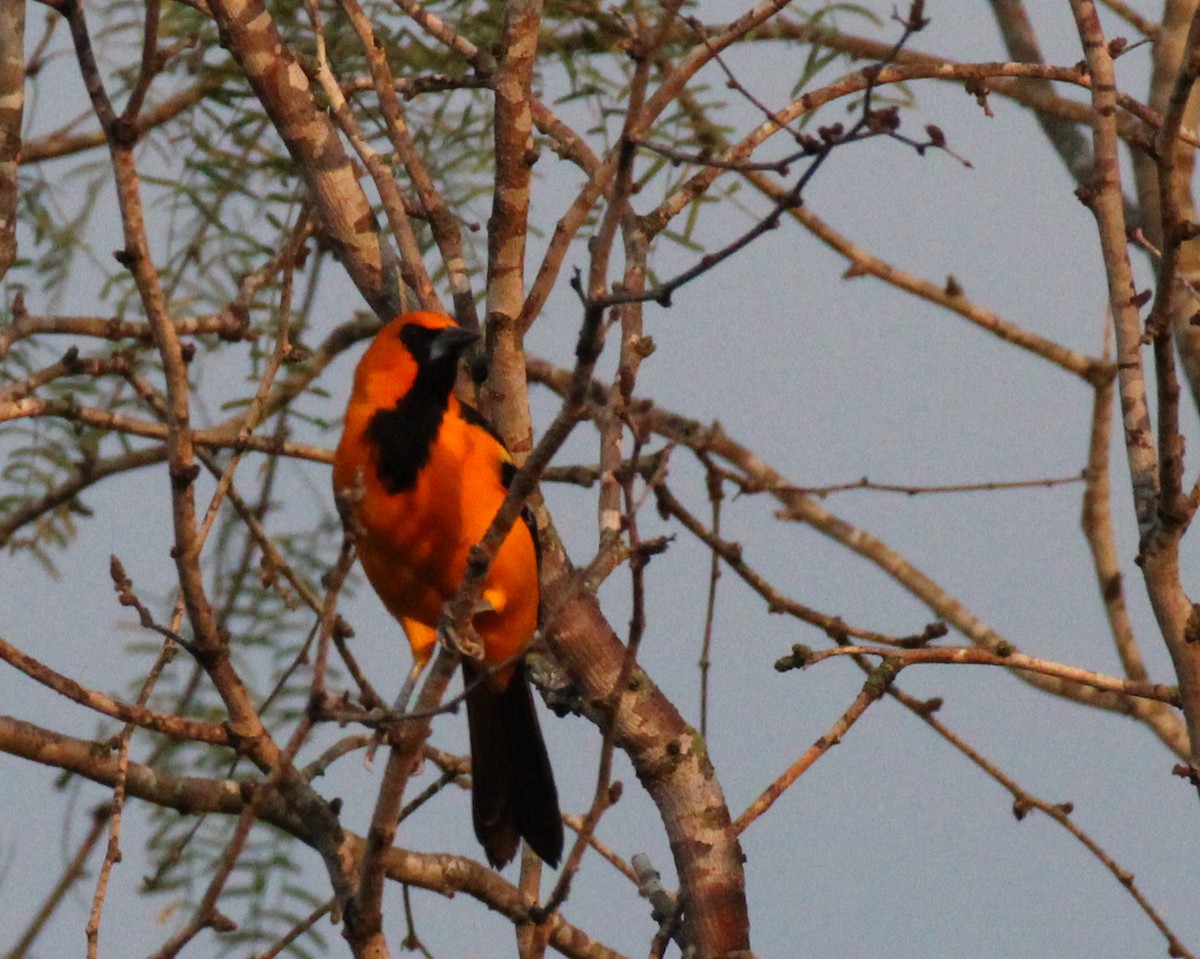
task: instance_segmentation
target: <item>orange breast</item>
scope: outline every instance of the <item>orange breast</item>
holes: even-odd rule
[[[361,473],[362,497],[356,510],[360,531],[357,547],[365,573],[389,611],[400,620],[410,619],[435,629],[444,604],[455,594],[463,576],[470,548],[482,538],[506,496],[499,469],[506,456],[502,447],[488,432],[461,419],[453,401],[413,489],[390,494],[378,480],[372,445],[365,440],[366,422],[348,422],[335,461],[334,483],[339,492],[354,488]],[[484,644],[486,662],[493,666],[518,654],[530,641],[538,623],[538,573],[536,552],[530,530],[518,520],[495,556],[483,592],[491,610],[478,613],[473,622]],[[430,651],[414,648],[418,656]]]

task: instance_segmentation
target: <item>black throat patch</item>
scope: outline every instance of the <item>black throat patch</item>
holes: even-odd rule
[[[455,382],[460,351],[454,350],[433,360],[430,355],[433,342],[442,331],[411,324],[401,328],[400,337],[415,359],[418,371],[412,387],[392,408],[379,410],[372,417],[367,428],[367,436],[377,450],[377,477],[388,493],[395,494],[414,489],[419,471],[429,462],[433,444],[449,404],[449,397]]]

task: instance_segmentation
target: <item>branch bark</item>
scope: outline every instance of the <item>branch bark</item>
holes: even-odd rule
[[[330,118],[316,105],[309,82],[261,0],[212,0],[209,6],[221,32],[222,42],[241,68],[296,163],[325,231],[325,236],[361,294],[380,318],[386,321],[399,312],[398,290],[386,278],[380,241],[369,204]],[[414,274],[404,276],[422,300],[433,291]]]
[[[18,170],[20,161],[24,107],[25,59],[24,52],[25,0],[7,0],[0,8],[0,280],[4,277],[16,258],[17,248],[16,236],[18,189]]]
[[[1108,301],[1115,328],[1118,379],[1127,455],[1140,537],[1140,554],[1144,579],[1155,616],[1174,665],[1191,743],[1189,753],[1192,768],[1200,771],[1200,643],[1190,640],[1200,616],[1182,588],[1178,550],[1184,527],[1169,503],[1164,513],[1159,459],[1151,426],[1141,354],[1142,334],[1126,240],[1126,229],[1120,191],[1121,180],[1115,124],[1116,82],[1111,56],[1093,0],[1072,0],[1072,7],[1092,80],[1092,100],[1097,119],[1093,137],[1096,168],[1095,180],[1080,197],[1095,215],[1108,285]],[[1171,356],[1158,351],[1160,380],[1168,371],[1163,365]],[[1173,430],[1169,421],[1160,418],[1160,429]],[[1171,417],[1170,410],[1160,409],[1160,414]]]

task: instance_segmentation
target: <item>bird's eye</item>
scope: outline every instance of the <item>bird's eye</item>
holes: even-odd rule
[[[432,331],[413,322],[402,327],[399,334],[401,341],[416,358],[424,358],[428,356],[430,340]]]

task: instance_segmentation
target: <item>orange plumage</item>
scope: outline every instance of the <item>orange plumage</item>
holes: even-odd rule
[[[473,409],[462,404],[452,393],[460,355],[478,336],[461,329],[446,315],[419,312],[400,315],[379,333],[359,363],[334,464],[333,481],[340,502],[352,504],[357,549],[366,576],[388,610],[404,626],[418,669],[431,658],[443,605],[454,596],[463,577],[470,548],[484,536],[503,500],[514,468],[504,446]],[[564,843],[555,787],[520,656],[538,627],[538,552],[530,524],[516,522],[493,559],[473,624],[483,644],[483,659],[488,675],[480,681],[481,667],[464,660],[473,773],[473,815],[476,834],[495,867],[509,862],[522,835],[545,862],[557,864]]]

